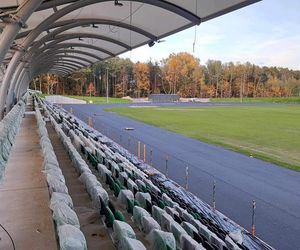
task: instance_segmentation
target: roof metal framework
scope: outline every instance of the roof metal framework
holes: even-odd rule
[[[165,37],[203,22],[235,10],[259,1],[261,0],[134,0],[119,0],[120,6],[115,5],[115,1],[108,0],[3,0],[0,3],[0,33],[0,41],[6,41],[6,45],[0,44],[0,63],[7,62],[7,67],[0,91],[0,120],[8,91],[8,103],[16,89],[24,89],[15,86],[29,83],[28,81],[20,83],[20,79],[32,79],[37,75],[43,72],[55,72],[61,75],[66,75],[79,68],[87,66],[100,60],[104,60],[149,43],[154,43]],[[23,93],[15,93],[18,97]]]

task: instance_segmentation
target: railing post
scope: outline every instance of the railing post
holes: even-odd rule
[[[253,238],[255,235],[255,215],[256,203],[254,199],[252,202],[252,223],[251,232]]]
[[[138,160],[140,160],[140,141],[138,141]]]
[[[189,172],[189,168],[190,167],[186,166],[186,171],[185,175],[186,173],[185,180],[185,189],[188,190],[188,186]]]
[[[146,161],[146,144],[144,144],[143,151],[143,157],[145,163]]]
[[[216,208],[216,182],[214,179],[213,186],[213,210],[217,209]]]
[[[169,175],[168,164],[168,158],[170,157],[166,156],[166,175],[167,179]]]
[[[150,166],[152,166],[152,156],[153,152],[152,151],[152,147],[150,150]]]

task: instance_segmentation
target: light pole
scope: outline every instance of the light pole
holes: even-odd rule
[[[106,103],[108,103],[108,70],[110,69],[106,68],[106,78],[107,76],[106,83]]]
[[[98,75],[99,81],[100,86],[99,84],[99,90],[98,94],[100,97],[102,90],[102,79],[101,72],[99,72],[99,77]]]
[[[153,94],[154,93],[155,95],[156,91],[156,84],[157,78],[156,80],[157,76],[157,73],[155,72],[154,86]]]

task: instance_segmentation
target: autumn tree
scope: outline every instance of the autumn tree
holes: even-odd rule
[[[133,71],[135,82],[136,80],[137,96],[139,97],[148,96],[150,90],[150,86],[149,69],[148,65],[144,63],[136,63],[133,67]]]
[[[92,95],[95,96],[95,87],[93,82],[90,82],[87,89],[86,93],[91,97]]]
[[[45,76],[46,80],[46,84],[47,94],[54,94],[54,92],[55,88],[58,83],[58,76],[53,74],[46,74]]]
[[[84,91],[88,88],[87,83],[89,80],[90,82],[92,78],[91,75],[91,68],[85,68],[74,72],[71,76],[76,81],[77,85],[75,88],[76,88],[78,94],[81,95],[87,91]]]
[[[171,54],[167,59],[163,60],[163,71],[165,78],[167,84],[168,82],[167,92],[174,94],[179,94],[183,97],[194,97],[199,96],[199,92],[201,89],[201,83],[203,74],[201,68],[199,59],[196,58],[192,55],[185,52],[175,54]]]
[[[95,63],[90,67],[79,70],[62,78],[52,74],[43,74],[37,77],[37,79],[31,83],[31,88],[35,89],[39,89],[45,93],[52,94],[82,95],[87,93],[90,95],[106,95],[106,86],[108,81],[108,86],[109,94],[114,96],[121,97],[128,95],[133,96],[147,96],[152,93],[176,93],[183,97],[241,97],[257,97],[280,96],[300,96],[300,71],[281,67],[270,67],[254,65],[248,62],[244,63],[223,62],[216,60],[208,60],[206,64],[200,65],[199,59],[188,53],[183,52],[176,54],[172,54],[167,58],[159,62],[155,61],[150,61],[146,63],[134,63],[128,58],[125,59],[117,57],[107,60]],[[89,87],[91,82],[93,82],[94,91]]]
[[[162,87],[163,74],[162,69],[157,61],[153,62],[151,59],[148,63],[148,65],[150,76],[150,93],[158,94],[161,93]]]

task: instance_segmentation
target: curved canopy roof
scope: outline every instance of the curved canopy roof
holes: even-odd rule
[[[30,17],[15,39],[14,44],[6,57],[6,63],[10,60],[15,50],[22,49],[26,51],[22,60],[30,70],[32,77],[42,72],[50,72],[64,75],[95,62],[113,57],[140,46],[147,44],[151,46],[160,39],[203,22],[256,2],[260,0],[174,0],[170,1],[160,0],[137,0],[133,1],[91,0],[45,0]],[[27,0],[0,0],[0,17],[16,11],[17,7]],[[0,27],[4,25],[4,23],[0,23]]]

